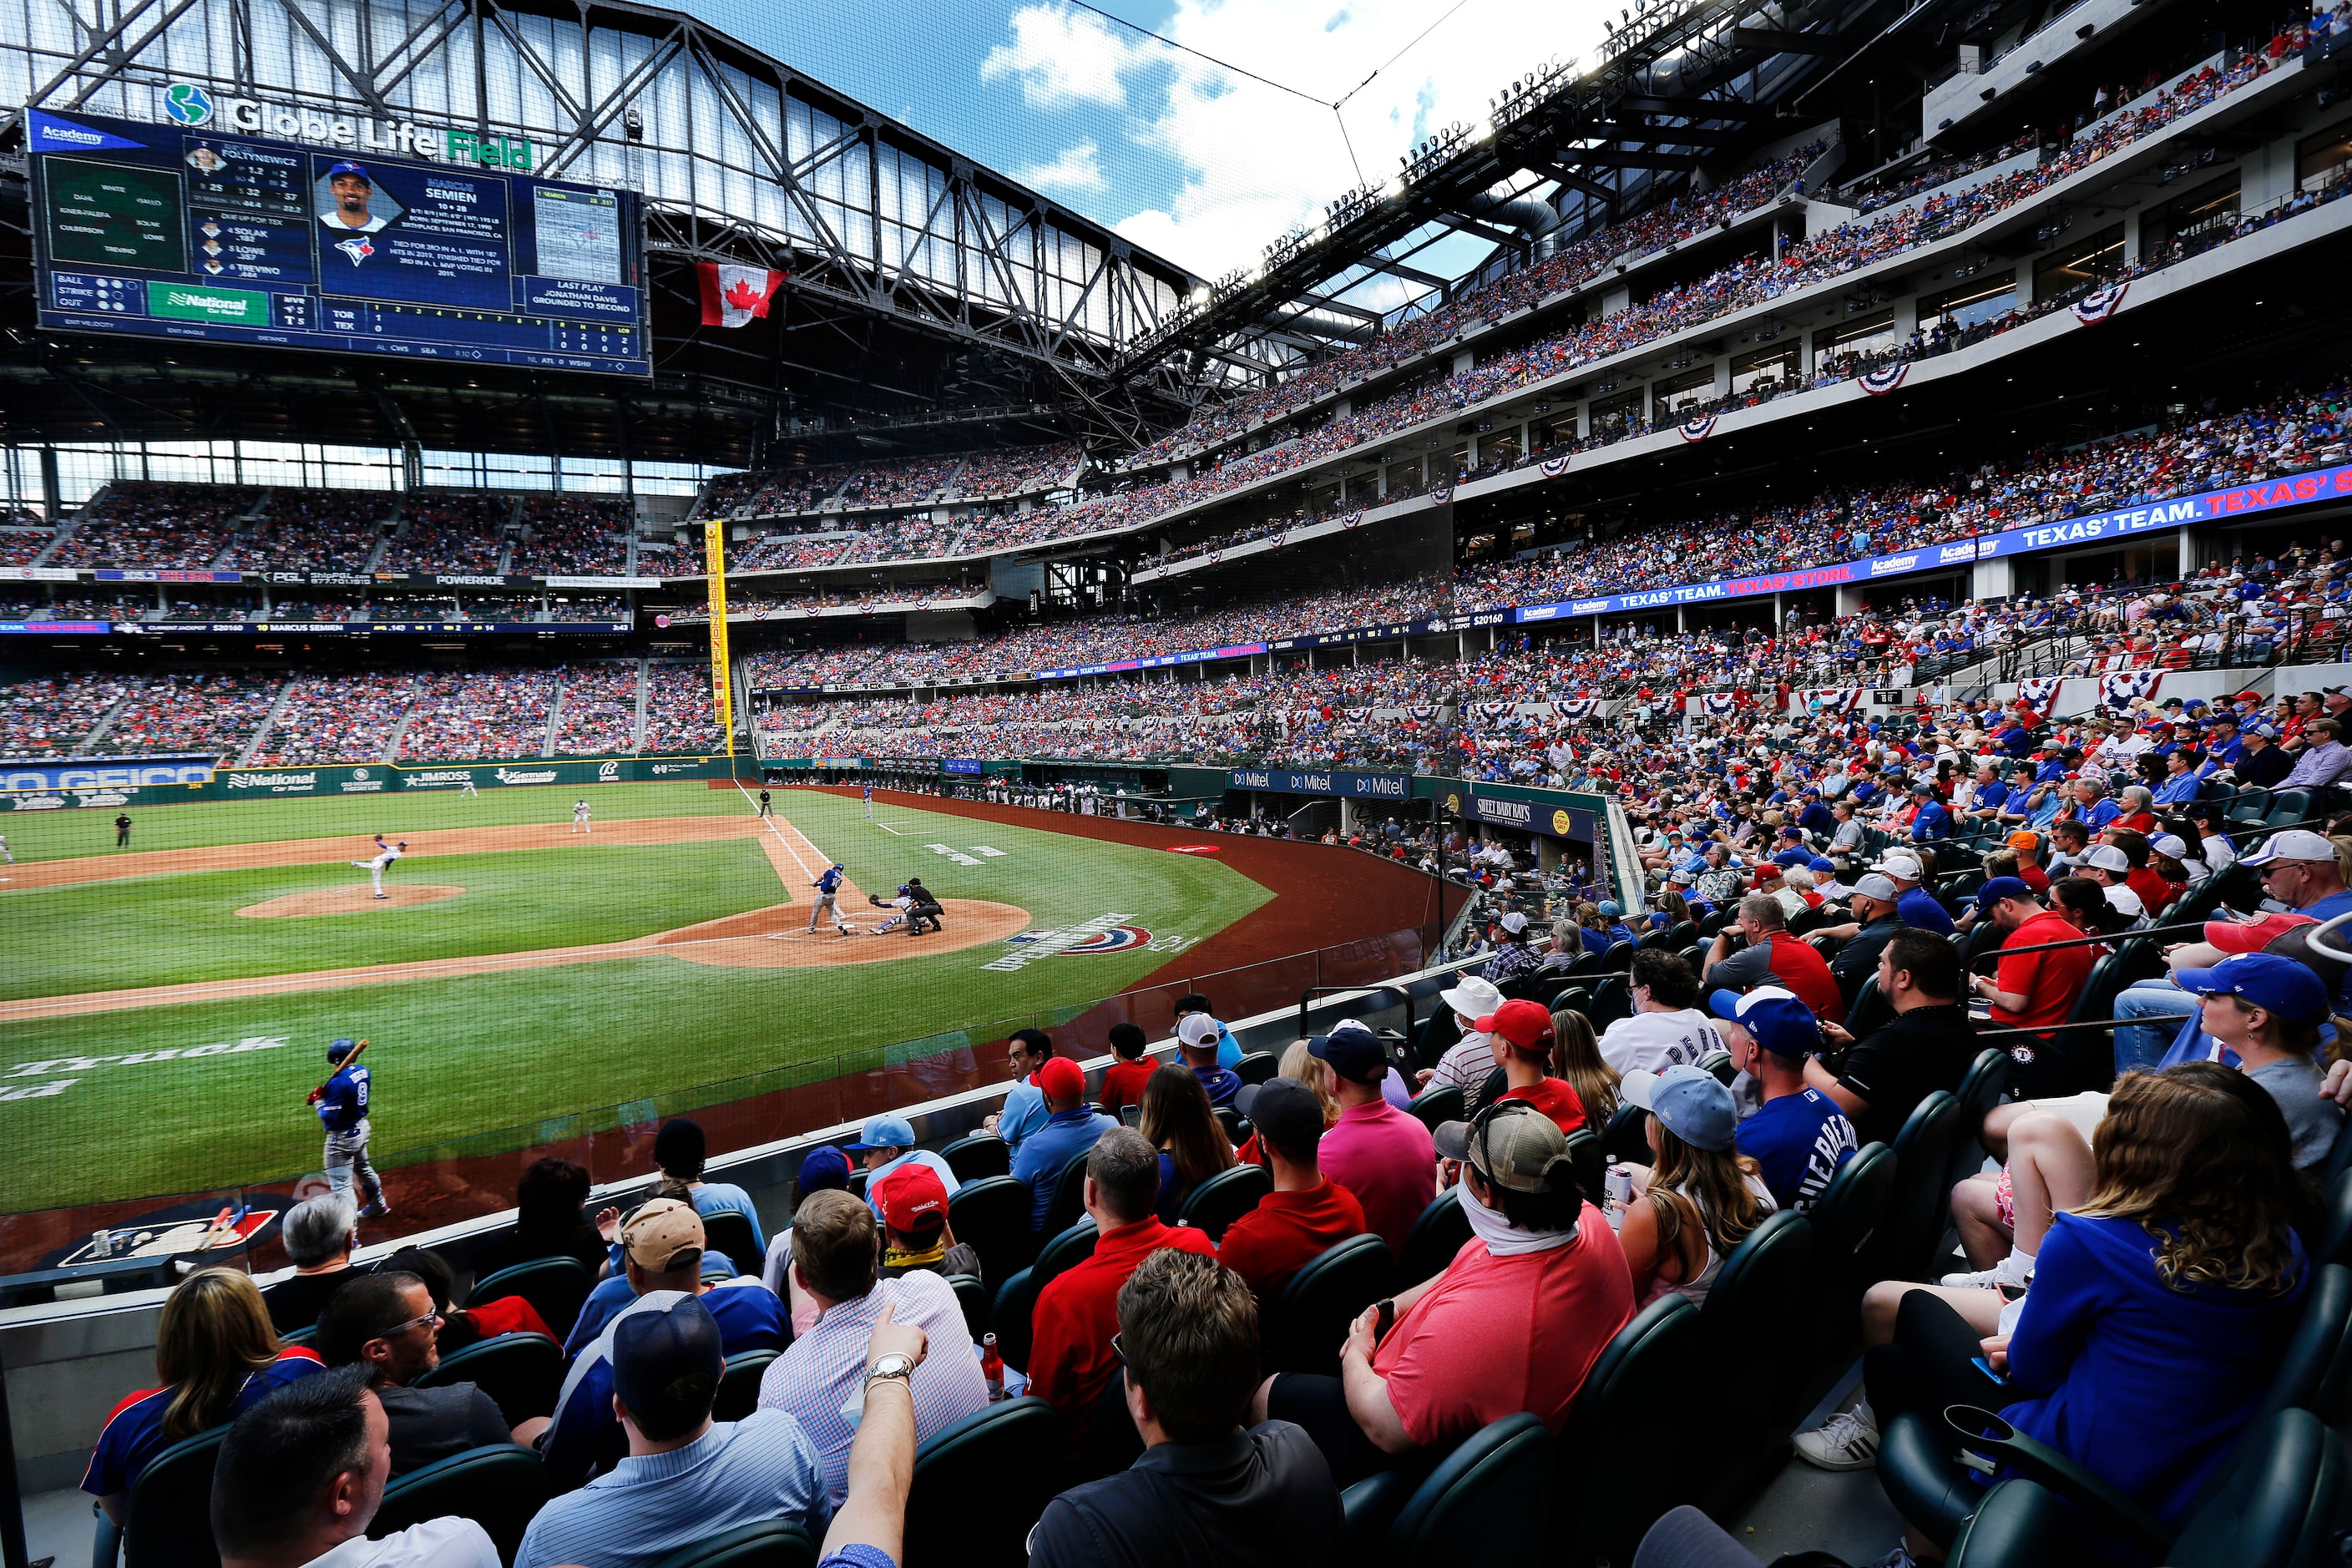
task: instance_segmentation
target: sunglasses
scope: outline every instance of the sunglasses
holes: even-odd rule
[[[417,1327],[439,1323],[445,1321],[444,1316],[438,1310],[435,1310],[393,1327],[375,1338],[383,1340],[390,1340]]]

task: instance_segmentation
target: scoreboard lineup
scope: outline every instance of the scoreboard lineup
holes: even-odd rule
[[[635,195],[453,163],[429,163],[343,147],[320,148],[220,132],[35,110],[28,116],[40,324],[45,328],[649,376]]]

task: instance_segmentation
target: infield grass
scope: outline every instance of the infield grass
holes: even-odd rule
[[[373,1149],[380,1163],[461,1139],[497,1148],[527,1146],[540,1122],[649,1100],[664,1113],[870,1069],[910,1054],[886,1048],[908,1040],[953,1053],[958,1031],[979,1042],[1034,1021],[1050,1026],[1170,962],[1170,940],[1207,938],[1274,896],[1219,860],[894,806],[877,810],[898,835],[866,823],[857,800],[779,789],[776,807],[865,888],[886,893],[914,874],[944,897],[990,899],[1026,909],[1043,930],[1121,913],[1161,943],[1103,953],[1042,956],[1015,972],[985,969],[1008,945],[825,969],[711,968],[665,956],[0,1023],[0,1093],[68,1082],[58,1092],[0,1100],[0,1212],[280,1181],[319,1168],[320,1132],[301,1097],[323,1077],[322,1045],[340,1035],[369,1037],[376,1079]],[[751,842],[725,842],[452,857],[418,866],[415,879],[478,887],[514,868],[509,889],[464,910],[471,897],[362,917],[259,921],[234,916],[234,907],[311,884],[289,879],[305,868],[159,877],[0,895],[0,916],[15,932],[41,931],[18,912],[65,897],[111,899],[70,911],[72,941],[10,942],[0,973],[12,996],[66,989],[34,973],[127,984],[119,961],[188,922],[188,962],[210,973],[258,974],[302,965],[250,958],[252,942],[321,943],[320,966],[386,960],[396,940],[459,952],[458,924],[479,952],[556,944],[550,931],[595,929],[601,941],[782,901],[775,874]],[[147,814],[140,824],[191,835],[142,848],[377,830],[383,802],[325,801],[209,804]],[[400,797],[395,829],[567,817],[573,791],[520,791],[541,797],[535,811],[506,798]],[[689,784],[603,785],[589,794],[599,818],[750,812],[741,796]],[[612,867],[591,897],[569,869],[593,861]],[[337,928],[367,930],[368,952],[336,951]],[[216,929],[242,945],[215,962],[202,933]],[[534,885],[560,853],[558,886]],[[252,927],[307,927],[257,938]],[[863,925],[885,911],[851,910]]]

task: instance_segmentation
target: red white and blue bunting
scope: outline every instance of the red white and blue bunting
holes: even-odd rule
[[[2113,315],[2124,300],[2128,282],[2119,280],[2088,293],[2069,307],[2077,321],[2086,325],[2103,322]]]
[[[1857,378],[1862,389],[1870,395],[1882,396],[1892,393],[1901,385],[1907,375],[1909,363],[1905,361],[1885,368],[1866,373]]]
[[[2037,713],[2046,716],[2053,711],[2057,695],[2063,682],[2063,677],[2021,679],[2018,683],[2018,699]]]
[[[1570,461],[1567,457],[1542,459],[1538,465],[1540,473],[1547,479],[1557,479],[1568,469]]]
[[[2108,708],[2121,710],[2137,699],[2152,699],[2160,686],[2164,672],[2160,670],[2140,670],[2104,676],[2101,679],[2103,700]]]
[[[1691,418],[1681,423],[1677,427],[1682,438],[1687,443],[1695,443],[1705,440],[1712,432],[1716,424],[1716,416],[1712,414]]]

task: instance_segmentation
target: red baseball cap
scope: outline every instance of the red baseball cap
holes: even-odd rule
[[[2317,923],[2311,916],[2276,911],[2252,921],[2220,919],[2206,921],[2204,934],[2207,943],[2231,954],[2263,952],[2272,940],[2298,926]]]
[[[1076,1100],[1085,1092],[1085,1075],[1076,1062],[1067,1058],[1055,1057],[1047,1060],[1036,1072],[1035,1080],[1041,1090],[1052,1100]]]
[[[949,1196],[939,1175],[928,1166],[911,1161],[888,1174],[877,1194],[885,1222],[890,1229],[906,1235],[944,1225]]]
[[[1554,1028],[1550,1013],[1533,1000],[1515,999],[1504,1003],[1494,1014],[1477,1020],[1476,1026],[1482,1032],[1499,1037],[1517,1048],[1535,1049],[1552,1037]]]

